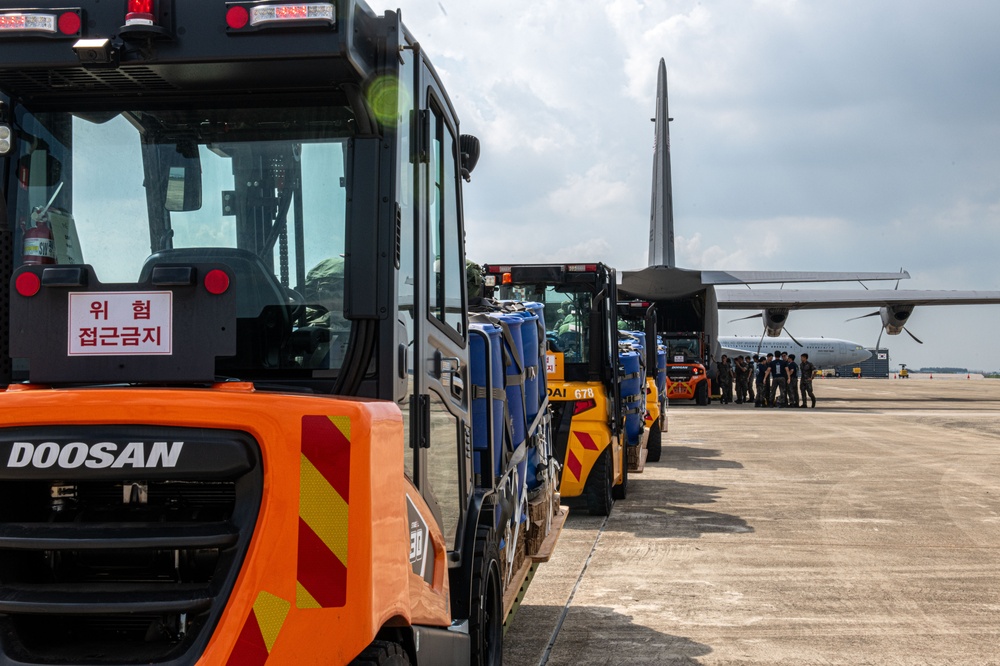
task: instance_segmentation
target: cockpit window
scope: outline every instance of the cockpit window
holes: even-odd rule
[[[50,112],[33,114],[18,106],[15,119],[19,156],[10,210],[16,246],[22,248],[18,263],[90,264],[100,282],[136,283],[157,263],[220,261],[235,271],[240,334],[256,336],[251,346],[220,366],[225,374],[250,377],[293,371],[338,370],[351,329],[343,310],[349,142],[353,125],[349,110],[338,107],[284,107],[179,109],[131,108],[99,113]]]
[[[559,285],[525,285],[505,285],[500,288],[500,298],[539,302],[543,304],[548,346],[552,351],[564,353],[564,363],[585,364],[590,362],[590,318],[593,295],[590,290],[572,291],[570,287]]]
[[[673,339],[669,341],[669,350],[668,361],[677,362],[677,359],[683,357],[684,361],[698,360],[699,354],[699,344],[697,339],[691,338],[684,338],[680,339]]]

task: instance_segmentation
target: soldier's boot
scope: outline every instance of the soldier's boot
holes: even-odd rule
[[[811,400],[812,408],[815,408],[816,406],[816,400],[813,396]]]

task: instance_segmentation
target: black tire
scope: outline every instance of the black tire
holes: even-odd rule
[[[704,406],[709,404],[709,400],[707,382],[703,381],[696,387],[695,398],[696,404],[700,406]]]
[[[502,666],[503,648],[503,593],[499,547],[494,529],[487,526],[482,526],[478,529],[474,552],[472,591],[473,595],[470,615],[471,661],[472,666]]]
[[[657,462],[661,459],[662,443],[662,434],[658,420],[652,424],[647,441],[647,462]]]
[[[408,655],[401,645],[390,641],[376,640],[371,644],[356,658],[349,665],[354,666],[410,666],[411,662]]]
[[[622,468],[622,479],[621,483],[613,485],[612,490],[612,497],[616,500],[621,500],[627,498],[628,476],[628,444],[624,443],[622,446],[621,464]]]
[[[612,493],[613,477],[612,445],[610,443],[600,455],[591,470],[585,485],[584,490],[590,515],[606,516],[610,514],[614,501]]]

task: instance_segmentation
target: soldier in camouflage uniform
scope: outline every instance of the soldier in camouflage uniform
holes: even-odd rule
[[[745,401],[748,402],[755,402],[755,395],[756,373],[755,364],[750,355],[746,355],[744,359],[746,375],[746,387],[747,391]]]
[[[747,389],[747,380],[748,376],[746,370],[746,366],[742,356],[736,356],[734,370],[736,389],[735,402],[740,405],[745,401]]]
[[[306,301],[306,325],[329,330],[330,342],[328,350],[325,346],[320,348],[308,364],[313,368],[318,361],[325,368],[339,368],[345,355],[350,334],[351,322],[344,317],[344,259],[340,257],[332,257],[324,260],[308,271],[303,295]],[[329,351],[329,359],[317,359],[318,354]]]
[[[800,370],[801,369],[800,389],[801,395],[801,401],[799,406],[803,408],[807,407],[806,400],[807,393],[811,399],[811,405],[814,409],[816,405],[816,399],[813,390],[813,379],[816,373],[817,369],[815,365],[808,361],[808,353],[803,353],[801,356]]]
[[[720,385],[721,403],[725,404],[733,402],[733,371],[727,355],[723,355],[717,367],[717,377]]]
[[[488,295],[485,293],[482,267],[471,260],[466,260],[466,267],[467,288],[470,305],[475,304],[480,299]]]

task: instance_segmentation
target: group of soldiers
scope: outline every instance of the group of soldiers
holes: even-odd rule
[[[737,356],[732,360],[725,354],[717,364],[716,375],[721,391],[721,402],[725,404],[734,402],[738,404],[754,402],[755,407],[808,407],[807,398],[811,399],[811,407],[816,408],[816,399],[813,390],[813,379],[818,369],[808,360],[808,353],[803,353],[798,363],[794,354],[776,351],[767,355]]]

